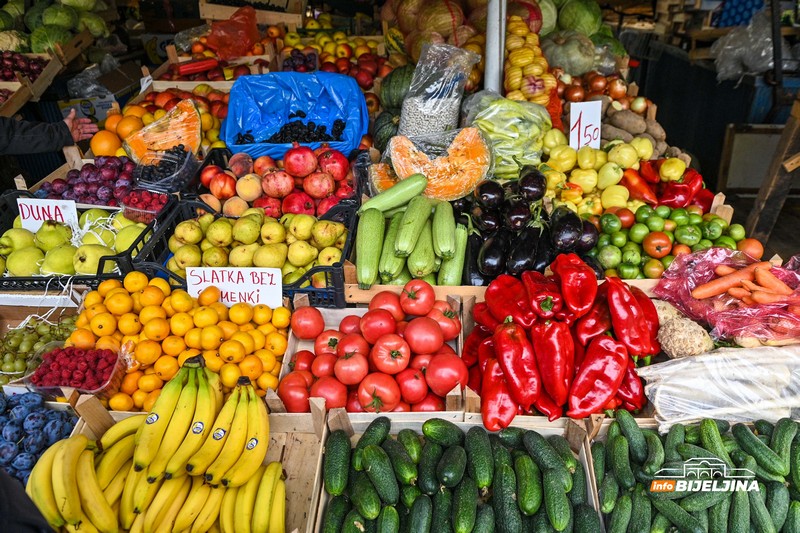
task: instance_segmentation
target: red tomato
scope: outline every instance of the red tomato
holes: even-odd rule
[[[353,388],[355,389],[350,390],[347,397],[347,401],[345,406],[346,412],[365,412],[359,401],[357,388]]]
[[[432,308],[436,299],[433,287],[426,281],[419,279],[413,279],[404,285],[400,298],[400,303],[403,310],[407,315],[423,316],[427,314]]]
[[[407,368],[398,374],[395,378],[400,389],[402,400],[410,404],[414,404],[423,400],[427,394],[429,390],[423,374],[419,369]]]
[[[303,340],[309,340],[313,339],[322,333],[324,329],[324,320],[320,312],[317,308],[310,306],[305,306],[295,310],[291,318],[291,328],[294,335]]]
[[[411,352],[408,344],[403,338],[395,334],[387,334],[378,338],[370,353],[371,360],[374,365],[376,370],[387,374],[394,375],[406,369],[410,362]]]
[[[405,330],[408,325],[408,321],[403,320],[399,322],[397,322],[396,329],[396,333],[401,336],[405,336],[404,335]]]
[[[453,311],[452,307],[447,301],[443,300],[436,300],[433,305],[433,309],[437,309],[444,313],[448,311],[452,312]]]
[[[367,376],[369,369],[367,357],[359,353],[351,353],[338,358],[334,366],[334,373],[337,379],[342,383],[346,385],[356,385]]]
[[[420,354],[413,357],[410,363],[410,368],[422,371],[424,372],[429,364],[433,354]]]
[[[311,371],[313,375],[319,378],[326,376],[334,376],[334,365],[338,359],[335,354],[325,353],[317,356],[314,360],[311,366]]]
[[[370,347],[366,340],[358,333],[352,333],[344,335],[339,341],[337,348],[337,355],[340,357],[350,354],[357,353],[365,356],[369,354]]]
[[[400,401],[400,390],[395,380],[390,376],[383,373],[378,372],[367,375],[361,382],[358,388],[358,394],[359,402],[366,412],[386,412],[391,411],[397,406]]]
[[[456,354],[437,354],[431,360],[425,372],[426,381],[430,389],[437,395],[444,397],[457,385],[463,388],[468,382],[468,369],[462,360]]]
[[[461,323],[456,313],[451,310],[447,310],[443,311],[435,307],[426,316],[432,319],[438,323],[442,331],[443,339],[445,342],[456,338],[461,330]]]
[[[751,238],[745,238],[737,242],[737,250],[741,251],[751,257],[757,260],[761,259],[764,253],[764,247],[757,239]]]
[[[437,353],[449,353],[456,354],[456,352],[452,346],[446,343],[444,343]]]
[[[392,291],[381,291],[374,296],[369,303],[369,310],[382,309],[389,311],[391,313],[395,320],[399,322],[405,318],[405,313],[400,304],[400,296]]]
[[[445,402],[443,398],[431,392],[429,392],[424,399],[419,402],[412,404],[411,408],[412,412],[420,412],[443,411],[446,409]]]
[[[333,329],[329,329],[324,331],[316,337],[314,347],[314,353],[318,356],[325,353],[332,354],[337,354],[337,346],[339,341],[345,334]]]
[[[363,336],[369,344],[374,344],[380,336],[391,333],[395,333],[396,327],[395,319],[389,311],[382,309],[375,309],[364,314],[360,322],[360,326]]]
[[[339,331],[345,334],[356,333],[360,333],[360,323],[361,317],[354,315],[348,315],[341,321],[339,327]]]
[[[627,229],[631,227],[635,222],[635,216],[633,212],[629,209],[625,208],[620,208],[615,213],[619,218],[622,224],[622,228]]]
[[[656,231],[648,234],[643,240],[642,245],[645,252],[651,257],[659,259],[664,257],[669,254],[673,244],[666,233]]]
[[[411,412],[411,407],[407,402],[401,401],[400,401],[397,406],[391,411],[394,412]]]
[[[277,393],[288,413],[310,412],[309,401],[309,384],[307,384],[306,377],[300,372],[290,372],[281,381],[278,387]]]
[[[300,350],[293,355],[290,362],[290,370],[301,370],[310,371],[313,362],[315,358],[315,354],[308,350]]]
[[[302,386],[309,387],[313,384],[315,378],[310,371],[298,370],[293,370],[286,375],[281,381],[281,383],[286,381],[292,384],[298,384]]]
[[[325,405],[326,409],[345,407],[347,400],[347,387],[332,376],[324,376],[317,380],[311,387],[310,392],[310,396],[315,397],[321,397],[325,399]]]
[[[421,354],[428,353],[435,353],[442,347],[444,340],[441,328],[437,322],[430,318],[422,316],[411,320],[404,333],[404,338],[409,345],[413,353]]]

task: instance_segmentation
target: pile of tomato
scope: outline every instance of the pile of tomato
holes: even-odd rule
[[[468,380],[468,369],[451,345],[462,329],[458,314],[448,302],[436,299],[433,287],[423,280],[412,280],[405,285],[400,294],[384,290],[374,296],[363,316],[352,314],[343,318],[336,329],[327,329],[322,314],[315,307],[300,307],[292,316],[291,324],[292,334],[301,340],[314,340],[314,350],[298,350],[290,360],[291,371],[281,380],[277,392],[288,412],[309,412],[309,397],[325,398],[327,408],[344,407],[349,412],[445,411],[445,396],[457,386],[464,387]]]

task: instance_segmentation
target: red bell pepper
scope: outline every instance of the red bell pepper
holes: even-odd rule
[[[587,349],[584,360],[574,379],[569,395],[569,408],[567,415],[572,418],[584,418],[592,414],[600,412],[616,395],[625,374],[629,361],[628,353],[624,345],[609,336],[601,336],[593,339]]]
[[[562,406],[557,404],[547,393],[546,390],[542,390],[534,405],[537,411],[546,416],[547,416],[549,421],[555,421],[563,415],[563,410]]]
[[[620,184],[624,186],[629,190],[631,199],[635,200],[639,200],[652,205],[658,204],[658,200],[655,193],[648,183],[640,175],[636,170],[629,168],[624,171]]]
[[[526,271],[521,274],[521,279],[526,291],[527,297],[531,307],[535,314],[544,319],[549,319],[562,309],[562,296],[560,292],[558,283],[552,278],[548,278],[538,271]]]
[[[689,206],[696,194],[703,189],[703,176],[693,169],[687,169],[680,180],[666,182],[662,191],[658,199],[658,204],[668,206],[672,208],[681,208]]]
[[[508,322],[498,327],[493,337],[495,354],[504,374],[514,401],[524,409],[529,410],[540,394],[540,376],[533,348],[522,326],[513,322]]]
[[[492,337],[487,337],[482,341],[478,347],[478,365],[482,372],[484,372],[487,363],[489,359],[495,358],[494,342]]]
[[[715,195],[713,192],[706,188],[704,188],[697,192],[689,205],[696,205],[700,207],[704,213],[710,212],[711,208]]]
[[[641,379],[636,371],[635,364],[629,362],[625,375],[617,393],[616,397],[621,401],[624,408],[630,411],[640,411],[646,402],[643,384]]]
[[[476,366],[478,362],[478,347],[485,337],[481,336],[479,331],[475,329],[467,336],[464,342],[461,355],[462,360],[466,365],[468,367]]]
[[[480,367],[476,365],[469,368],[469,375],[467,384],[469,388],[479,394],[480,394],[482,387],[481,388],[482,380],[482,373]]]
[[[568,325],[561,322],[548,321],[535,324],[531,331],[532,343],[542,381],[543,388],[557,405],[563,405],[567,402],[570,386],[574,372],[574,343]]]
[[[479,302],[473,308],[473,317],[476,323],[486,328],[492,333],[502,321],[495,318],[490,311],[487,302]]]
[[[593,305],[589,312],[575,322],[574,330],[577,343],[584,347],[588,345],[593,338],[603,334],[612,328],[611,314],[608,307],[607,298],[607,284],[603,283],[599,285],[597,296]]]
[[[550,92],[550,96],[546,108],[551,118],[552,128],[556,128],[562,131],[564,130],[562,119],[563,111],[563,104],[561,99],[558,95],[557,88],[553,88]]]
[[[490,283],[485,292],[485,300],[489,310],[496,320],[503,322],[509,317],[517,324],[526,328],[530,328],[536,320],[536,316],[530,307],[524,287],[521,281],[514,277],[506,274],[501,274]]]
[[[660,180],[659,170],[665,159],[656,159],[658,160],[640,161],[640,166],[638,171],[640,175],[647,183],[656,184],[660,183],[661,179]]]
[[[566,308],[574,314],[575,318],[579,318],[589,312],[594,302],[597,292],[597,278],[593,269],[589,266],[574,253],[558,255],[550,267],[560,284],[562,297]]]
[[[568,326],[572,326],[576,319],[575,314],[571,311],[567,309],[563,309],[554,315],[554,319],[560,322],[567,324]]]
[[[206,72],[219,66],[219,60],[212,58],[208,58],[204,59],[194,60],[181,63],[173,67],[175,72],[180,75],[185,76],[202,72]]]
[[[660,344],[657,338],[659,327],[658,313],[651,299],[639,288],[635,286],[630,286],[631,292],[643,311],[644,321],[643,325],[646,329],[648,333],[650,344],[650,349],[647,355],[653,355],[658,354],[661,350]]]
[[[609,400],[603,408],[603,411],[611,412],[617,409],[620,405],[624,405],[622,401],[617,395]],[[608,413],[609,415],[612,413]]]
[[[481,413],[484,426],[490,431],[498,431],[510,425],[518,412],[518,405],[511,397],[510,390],[498,361],[491,358],[487,363],[482,379],[481,392]]]
[[[575,352],[574,353],[574,360],[573,379],[574,377],[574,372],[579,368],[583,361],[585,356],[585,346],[581,345],[579,341],[577,340],[576,335],[574,328],[572,328],[573,343]]]
[[[631,356],[637,357],[651,355],[652,353],[650,329],[641,306],[627,285],[621,279],[612,276],[606,278],[608,304],[611,315],[614,335],[627,349]]]

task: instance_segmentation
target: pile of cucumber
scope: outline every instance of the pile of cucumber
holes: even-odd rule
[[[605,516],[607,533],[634,532],[737,532],[750,533],[800,532],[800,438],[797,423],[787,418],[774,424],[764,421],[756,421],[754,431],[744,424],[736,424],[731,428],[728,422],[706,419],[696,426],[673,425],[665,437],[661,437],[654,431],[640,428],[628,411],[618,411],[609,429],[605,443],[595,442],[592,446],[595,478],[599,492],[601,511]],[[669,472],[682,471],[685,463],[696,464],[697,460],[709,458],[723,461],[729,469],[746,469],[754,473],[759,491],[684,491],[650,492],[651,483],[660,469],[669,468]]]
[[[485,533],[494,531],[512,533],[557,531],[591,532],[600,531],[600,518],[589,502],[587,474],[562,436],[544,437],[536,432],[510,427],[491,435],[481,426],[471,427],[466,433],[452,422],[433,418],[423,423],[422,435],[405,428],[392,437],[390,419],[380,416],[370,424],[352,450],[350,437],[343,431],[333,431],[326,442],[323,469],[324,487],[330,498],[321,520],[323,533],[405,532],[422,533]]]
[[[460,285],[467,244],[468,232],[465,226],[456,224],[452,206],[449,202],[431,200],[421,195],[427,183],[427,179],[419,173],[402,181],[364,203],[359,211],[359,221],[356,238],[356,268],[358,285],[363,289],[368,289],[375,283],[395,285],[404,285],[413,278],[423,279],[433,285]]]

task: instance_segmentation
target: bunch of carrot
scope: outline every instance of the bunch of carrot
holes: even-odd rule
[[[787,304],[789,312],[800,316],[800,295],[793,295],[795,291],[771,272],[772,264],[768,262],[758,262],[739,269],[725,265],[716,266],[715,273],[718,277],[694,288],[691,294],[695,299],[702,300],[726,293],[731,296],[740,300],[746,305],[767,304]]]

